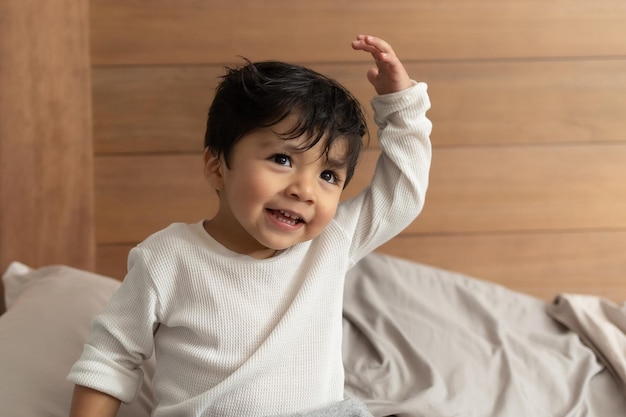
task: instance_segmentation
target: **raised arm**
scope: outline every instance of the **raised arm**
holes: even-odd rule
[[[425,113],[430,107],[426,84],[413,81],[389,44],[383,40],[375,37],[360,35],[351,43],[354,50],[370,53],[374,59],[375,66],[367,71],[367,78],[378,94],[372,101],[375,121],[378,127],[378,141],[381,151],[370,185],[357,196],[341,203],[335,218],[335,224],[342,229],[350,245],[350,260],[355,262],[385,242],[398,234],[415,219],[423,207],[428,184],[431,159],[430,135],[432,126]]]

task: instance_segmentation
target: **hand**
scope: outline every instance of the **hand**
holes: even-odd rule
[[[411,87],[412,83],[404,67],[389,44],[383,40],[369,35],[358,35],[356,40],[352,42],[352,49],[370,52],[377,66],[370,69],[367,73],[368,79],[379,95],[393,93]]]

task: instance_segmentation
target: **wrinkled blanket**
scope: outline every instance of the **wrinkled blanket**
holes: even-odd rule
[[[346,373],[346,394],[363,400],[374,416],[427,417],[477,416],[484,417],[548,416],[553,417],[625,417],[626,399],[618,382],[594,349],[583,338],[612,337],[598,329],[583,336],[553,318],[549,312],[549,303],[475,278],[378,254],[371,254],[355,266],[347,276],[344,300],[344,358]],[[611,344],[601,343],[607,350],[602,355],[618,362],[624,360],[626,352]]]
[[[554,318],[579,335],[584,343],[589,346],[617,380],[622,392],[626,397],[626,302],[620,305],[604,298],[586,295],[560,294],[549,307],[548,311]]]

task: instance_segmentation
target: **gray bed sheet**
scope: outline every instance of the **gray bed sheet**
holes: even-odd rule
[[[344,298],[344,358],[346,373],[346,395],[362,399],[375,416],[426,417],[460,416],[501,417],[545,416],[556,417],[626,417],[626,399],[619,377],[606,361],[606,353],[598,355],[598,348],[565,321],[554,318],[563,312],[563,299],[554,305],[479,279],[379,254],[371,254],[351,269],[347,277]],[[618,344],[599,343],[606,349],[614,349],[608,355],[624,362],[626,353],[619,341],[625,334],[619,327],[608,338],[618,338]],[[610,314],[626,316],[626,308],[616,308]]]

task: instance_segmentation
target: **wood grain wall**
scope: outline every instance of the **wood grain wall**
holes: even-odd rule
[[[91,56],[93,85],[97,267],[100,272],[122,278],[128,249],[149,234],[174,221],[194,221],[211,215],[217,202],[202,176],[201,156],[204,120],[222,66],[241,62],[240,54],[252,60],[277,59],[308,65],[341,81],[366,103],[374,93],[364,76],[370,64],[368,57],[351,50],[349,43],[357,33],[373,33],[390,41],[414,78],[428,82],[433,106],[429,114],[434,124],[432,181],[423,215],[380,251],[501,283],[513,289],[548,299],[563,291],[593,293],[626,300],[626,24],[626,3],[620,0],[489,0],[388,0],[320,0],[312,2],[245,0],[91,0]],[[374,140],[347,195],[354,195],[366,184],[379,150]]]
[[[43,2],[32,0],[1,0],[0,5],[0,271],[4,271],[10,262],[18,260],[33,267],[59,263],[92,270],[95,264],[95,251],[93,227],[93,162],[88,0],[60,0],[53,2]]]

